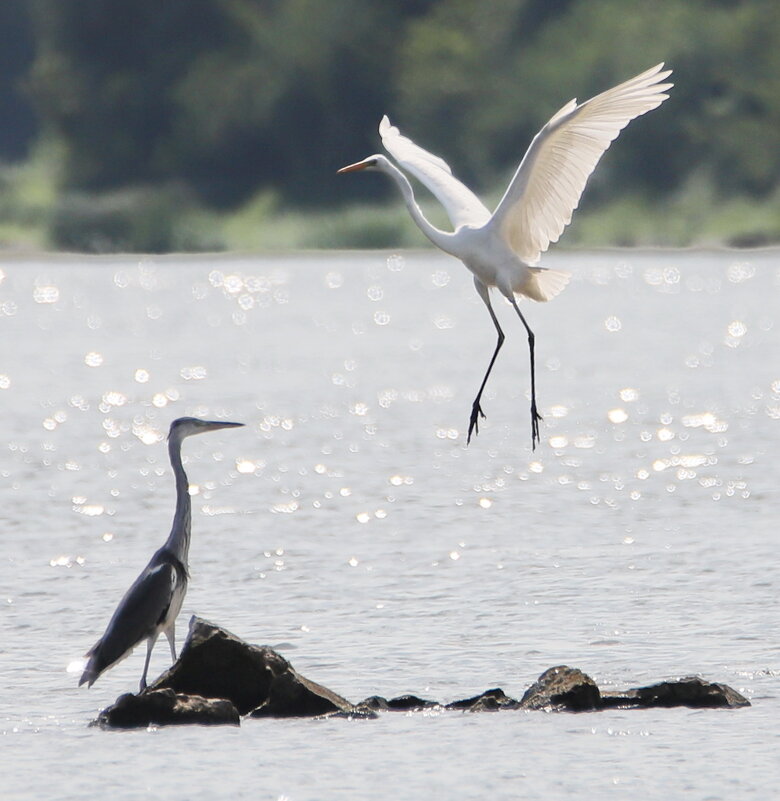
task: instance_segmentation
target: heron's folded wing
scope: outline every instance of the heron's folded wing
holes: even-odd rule
[[[558,111],[535,137],[494,213],[492,223],[514,251],[527,265],[535,265],[550,243],[557,241],[576,209],[588,178],[611,143],[631,120],[657,107],[669,96],[665,92],[674,84],[661,82],[672,73],[661,64],[579,105],[574,99]]]
[[[398,128],[392,125],[385,115],[379,125],[379,131],[384,146],[400,165],[428,188],[442,204],[455,228],[465,224],[477,226],[484,225],[490,218],[490,212],[474,193],[453,176],[450,168],[444,160],[428,152],[400,133]]]
[[[137,578],[120,602],[102,637],[87,654],[90,658],[80,683],[87,681],[91,684],[103,671],[128,655],[137,644],[151,635],[165,616],[172,600],[177,580],[176,568],[170,562],[155,565],[150,564]]]

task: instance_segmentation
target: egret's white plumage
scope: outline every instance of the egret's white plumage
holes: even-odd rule
[[[606,149],[631,120],[659,106],[669,95],[665,93],[673,84],[663,82],[672,73],[661,64],[579,105],[574,99],[562,107],[535,136],[499,204],[492,215],[475,194],[454,177],[448,163],[409,140],[384,116],[378,129],[385,148],[405,170],[425,185],[443,205],[453,225],[453,232],[442,231],[429,223],[417,206],[408,178],[383,155],[375,155],[339,170],[345,172],[375,168],[389,175],[400,189],[413,220],[434,245],[460,259],[473,274],[477,290],[486,305],[499,337],[497,344],[473,406],[469,423],[468,442],[478,429],[481,395],[505,337],[490,303],[488,289],[495,286],[514,307],[528,334],[531,364],[531,396],[532,446],[539,441],[535,388],[534,336],[516,302],[516,294],[538,301],[548,301],[564,289],[570,277],[565,273],[537,267],[541,254],[559,238],[575,211],[588,179]]]

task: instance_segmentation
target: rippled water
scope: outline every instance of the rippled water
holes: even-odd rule
[[[494,344],[492,325],[460,263],[428,252],[215,258],[6,259],[0,263],[3,559],[0,563],[3,798],[215,799],[584,798],[772,798],[779,778],[778,461],[780,426],[780,252],[557,254],[544,263],[573,272],[570,288],[552,303],[525,307],[536,334],[542,445],[530,452],[526,339],[509,306],[496,302],[508,336],[482,403],[488,417],[468,450],[464,439],[470,405]],[[754,707],[733,712],[677,710],[566,715],[536,713],[383,715],[378,721],[248,721],[240,730],[185,728],[112,734],[86,727],[97,711],[122,692],[135,689],[144,662],[142,648],[86,691],[65,668],[97,639],[121,594],[168,532],[173,508],[172,480],[162,439],[172,418],[185,414],[224,417],[248,424],[186,441],[186,467],[195,490],[190,588],[178,626],[181,643],[189,614],[197,613],[252,641],[277,646],[301,672],[356,701],[368,695],[412,692],[447,701],[499,686],[516,697],[543,669],[562,662],[582,668],[603,685],[623,687],[693,673],[731,684],[751,698]],[[152,656],[152,676],[168,665],[163,641]]]

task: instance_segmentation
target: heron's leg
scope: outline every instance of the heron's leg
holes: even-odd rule
[[[532,436],[532,450],[535,450],[536,444],[540,442],[539,421],[543,419],[537,410],[535,382],[535,336],[524,317],[517,304],[516,300],[513,295],[510,300],[521,321],[527,332],[530,357],[531,385],[531,414]]]
[[[140,690],[143,691],[147,686],[147,674],[151,656],[157,637],[157,635],[153,635],[147,639],[147,650],[143,672],[140,683]]]
[[[166,637],[168,640],[171,654],[172,662],[174,663],[176,662],[175,639],[175,622],[172,622],[169,628],[165,632]]]
[[[497,343],[478,392],[473,402],[469,424],[467,439],[467,446],[470,442],[472,433],[479,433],[478,426],[479,416],[485,417],[480,405],[481,397],[494,364],[498,354],[503,344],[505,337],[491,304],[487,287],[480,280],[475,277],[474,281],[476,289],[486,306],[493,322],[497,333]]]

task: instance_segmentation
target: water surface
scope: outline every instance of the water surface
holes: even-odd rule
[[[544,263],[574,273],[568,290],[551,303],[523,306],[536,333],[542,444],[531,452],[525,335],[507,303],[495,303],[508,337],[485,394],[480,436],[464,447],[470,405],[494,346],[493,327],[461,264],[431,252],[184,258],[8,258],[0,263],[0,399],[4,410],[0,463],[4,548],[0,564],[3,798],[173,798],[190,799],[459,798],[769,798],[776,792],[780,738],[777,524],[780,430],[780,252],[618,252],[550,255]],[[98,710],[137,685],[143,665],[143,647],[86,691],[66,668],[98,638],[119,598],[170,529],[174,491],[163,438],[171,419],[186,414],[244,421],[246,429],[211,433],[185,442],[185,465],[194,489],[190,587],[179,622],[179,642],[194,612],[252,641],[277,646],[299,671],[352,699],[411,692],[447,701],[499,686],[516,697],[546,668],[561,662],[582,668],[603,686],[622,687],[693,673],[730,684],[751,698],[753,707],[735,712],[679,710],[563,715],[536,713],[383,715],[378,721],[248,721],[240,730],[184,728],[112,734],[86,727]],[[168,667],[165,641],[155,649],[150,676]]]

